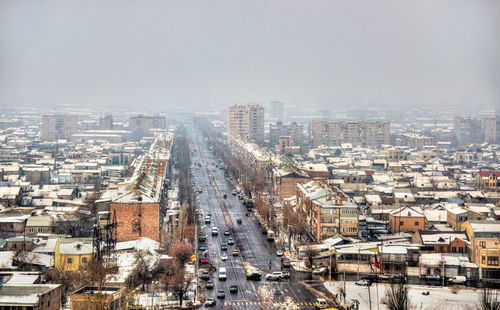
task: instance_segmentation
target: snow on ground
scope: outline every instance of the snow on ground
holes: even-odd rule
[[[474,306],[478,304],[480,292],[480,289],[468,288],[462,288],[457,294],[453,294],[450,287],[436,287],[430,286],[408,285],[409,289],[409,296],[410,302],[414,309],[437,310],[451,310],[474,309]],[[369,309],[369,301],[368,288],[365,286],[357,286],[351,281],[346,281],[347,300],[357,299],[360,303],[360,309]],[[377,286],[374,282],[370,288],[372,309],[388,310],[388,306],[381,304],[377,309]],[[338,281],[327,282],[324,284],[334,295],[339,292],[338,288],[342,282]],[[379,302],[385,295],[386,288],[390,286],[385,283],[378,283],[378,292]],[[430,295],[421,295],[425,291],[429,291]]]

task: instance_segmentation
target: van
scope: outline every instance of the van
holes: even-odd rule
[[[456,276],[449,278],[449,283],[452,284],[465,284],[466,280],[466,277],[464,276]]]
[[[221,267],[219,270],[218,276],[219,280],[226,280],[227,276],[227,272],[225,267]]]

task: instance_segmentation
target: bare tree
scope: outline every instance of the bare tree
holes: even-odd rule
[[[172,244],[170,251],[170,255],[175,258],[175,259],[180,266],[184,266],[189,260],[193,254],[193,250],[192,245],[188,243],[183,241],[177,241]]]
[[[178,265],[177,271],[170,276],[168,280],[170,290],[178,296],[180,305],[182,308],[182,302],[184,295],[188,292],[191,281],[195,278],[193,274],[185,274],[185,269]]]
[[[318,249],[316,249],[313,245],[309,245],[305,247],[303,251],[308,263],[308,267],[311,268],[313,267],[313,264],[316,257],[319,253]]]
[[[130,284],[130,285],[134,287],[138,285],[138,284],[142,285],[142,290],[145,291],[146,289],[146,285],[152,281],[153,277],[153,267],[151,261],[151,253],[143,251],[138,251],[135,255],[135,267],[131,274],[127,280]]]
[[[500,302],[498,290],[497,292],[486,285],[485,286],[481,292],[479,299],[480,309],[483,310],[500,310]]]
[[[410,305],[408,295],[408,289],[404,283],[396,283],[392,282],[386,290],[385,297],[387,305],[390,310],[410,310]]]

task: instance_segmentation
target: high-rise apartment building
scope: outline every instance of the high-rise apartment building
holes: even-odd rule
[[[491,143],[497,143],[500,137],[498,135],[500,123],[499,122],[500,119],[492,118],[488,119],[484,119],[483,123],[484,131],[484,142]]]
[[[106,115],[106,116],[99,118],[99,129],[102,130],[112,130],[113,128],[113,119],[112,115]]]
[[[166,129],[166,118],[159,116],[146,116],[140,115],[138,116],[129,117],[129,128],[132,133],[132,136],[136,139],[141,138],[147,134],[150,129]]]
[[[354,146],[358,146],[372,148],[377,148],[382,145],[390,143],[390,123],[379,121],[374,122],[362,121],[354,122],[321,120],[321,121],[312,121],[312,132],[313,146],[326,145],[332,146],[339,145],[342,143],[350,143]]]
[[[282,136],[288,136],[292,137],[295,145],[299,146],[303,145],[304,141],[304,137],[303,124],[294,122],[286,123],[279,121],[275,124],[270,124],[270,129],[269,138],[271,147],[279,144],[279,138]]]
[[[283,119],[284,113],[283,103],[278,101],[274,101],[270,103],[270,114],[271,118],[282,119]]]
[[[457,144],[460,145],[465,144],[480,143],[483,141],[482,128],[481,120],[472,118],[454,117],[454,132]]]
[[[228,108],[228,136],[233,135],[237,135],[249,140],[261,143],[264,141],[264,108],[257,104],[247,105],[248,106],[240,105],[235,105]]]
[[[42,118],[42,132],[41,136],[42,140],[46,140],[69,139],[73,133],[74,134],[78,132],[78,119],[76,115],[44,115]]]

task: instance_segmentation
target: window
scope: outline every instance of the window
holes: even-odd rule
[[[81,263],[87,263],[87,257],[82,257],[81,261],[83,262]]]
[[[29,232],[32,233],[34,232],[34,229],[33,228],[29,228]]]
[[[452,253],[456,253],[457,251],[456,252],[456,247],[452,247]]]
[[[463,254],[464,252],[464,248],[463,247],[459,247],[459,253]]]
[[[488,256],[487,259],[487,265],[490,266],[499,266],[499,257],[497,256]]]
[[[481,264],[485,264],[485,256],[482,256],[481,260]]]
[[[404,224],[404,222],[402,221],[400,221],[400,226],[403,226]]]
[[[415,221],[415,226],[419,226],[419,222],[417,221]]]
[[[484,241],[479,241],[479,246],[483,248],[487,247],[486,246],[486,242]]]
[[[43,232],[43,228],[38,228],[37,231],[38,233],[42,233]]]
[[[72,258],[67,258],[67,262],[68,264],[72,264]]]

